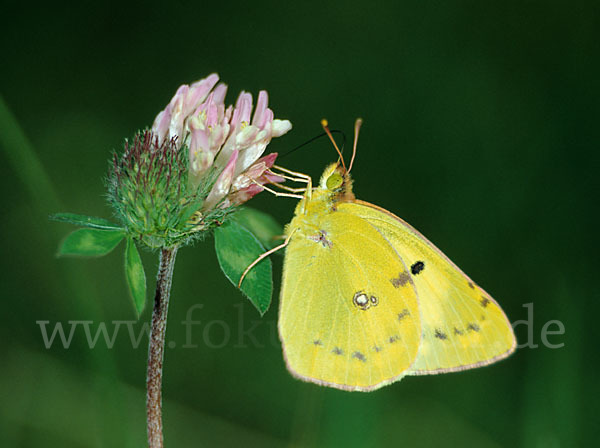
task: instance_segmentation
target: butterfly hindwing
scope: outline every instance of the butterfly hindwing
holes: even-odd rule
[[[368,203],[358,201],[339,204],[338,211],[364,220],[371,225],[390,242],[407,266],[410,273],[410,280],[414,285],[418,295],[422,330],[422,340],[417,358],[407,374],[429,374],[468,369],[488,364],[505,357],[514,351],[516,342],[510,323],[497,303],[482,289],[471,280],[428,240],[401,219],[386,211]]]
[[[361,218],[350,214],[333,212],[325,214],[310,225],[298,225],[286,250],[280,305],[279,330],[288,367],[295,376],[308,381],[348,390],[372,390],[401,378],[415,361],[419,348],[421,328],[417,297],[414,286],[409,280],[408,269],[390,243],[377,229]]]

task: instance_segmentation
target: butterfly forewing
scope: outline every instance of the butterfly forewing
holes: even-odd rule
[[[382,209],[361,201],[340,204],[338,210],[368,222],[389,241],[402,258],[410,273],[410,281],[417,290],[422,329],[422,339],[418,355],[408,374],[431,374],[471,368],[491,363],[512,353],[516,343],[510,323],[497,303],[482,289],[471,280],[429,241],[401,219]]]
[[[288,367],[293,374],[302,379],[347,390],[371,390],[401,378],[416,360],[421,336],[420,317],[415,287],[409,280],[408,268],[388,240],[364,219],[345,213],[329,213],[309,225],[300,226],[295,232],[286,250],[280,309],[279,330]]]

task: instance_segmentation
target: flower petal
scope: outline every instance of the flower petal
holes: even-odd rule
[[[219,176],[207,198],[204,205],[204,209],[208,209],[213,207],[229,192],[232,182],[235,168],[239,152],[234,150],[227,164]]]
[[[274,119],[272,123],[272,137],[279,137],[291,130],[292,126],[291,121],[287,120]]]
[[[252,125],[261,127],[264,126],[263,115],[267,108],[268,102],[268,96],[267,92],[263,90],[259,92],[259,94],[253,119]]]
[[[184,114],[187,116],[193,111],[205,100],[209,93],[218,82],[219,78],[218,74],[212,74],[207,77],[194,83],[190,86],[187,94],[185,98],[184,109]]]

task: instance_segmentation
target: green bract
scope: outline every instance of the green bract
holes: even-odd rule
[[[209,210],[204,210],[203,205],[216,179],[218,172],[208,172],[197,185],[192,185],[188,179],[189,166],[187,146],[178,146],[176,139],[166,140],[162,143],[150,131],[137,133],[132,142],[126,142],[124,152],[120,157],[115,153],[108,179],[108,197],[117,217],[130,236],[151,248],[160,248],[186,244],[203,235],[205,231],[222,222],[232,208],[213,207]]]

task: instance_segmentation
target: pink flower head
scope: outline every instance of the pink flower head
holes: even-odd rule
[[[221,83],[217,85],[219,75],[213,74],[189,86],[185,85],[180,87],[167,107],[156,117],[152,130],[158,137],[161,142],[167,139],[177,138],[179,145],[187,145],[189,149],[189,180],[194,185],[198,185],[209,169],[214,167],[221,172],[204,205],[205,209],[213,207],[222,201],[227,205],[235,205],[243,202],[264,189],[260,186],[268,183],[279,182],[283,179],[266,171],[274,164],[276,153],[261,157],[272,138],[281,136],[290,130],[292,126],[288,120],[274,119],[273,111],[268,108],[268,96],[266,91],[261,91],[252,117],[252,95],[245,92],[240,93],[235,106],[226,107],[224,102],[227,86]],[[236,195],[231,198],[226,198],[229,194]]]

